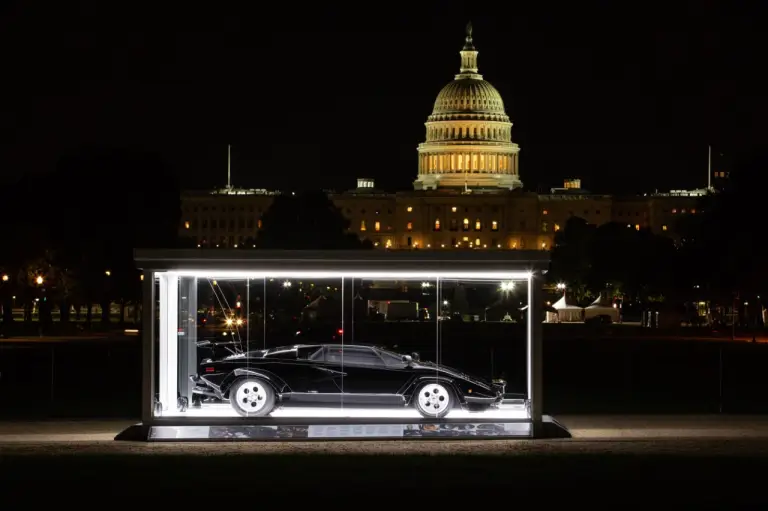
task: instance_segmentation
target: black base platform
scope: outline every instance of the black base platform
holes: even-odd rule
[[[210,424],[169,423],[148,425],[138,424],[131,426],[116,436],[114,440],[131,441],[281,441],[291,440],[306,441],[332,440],[437,439],[521,439],[544,438],[572,438],[568,430],[552,417],[545,415],[540,428],[534,428],[532,422],[526,420],[482,421],[440,421],[403,423],[371,422],[308,424],[293,423],[267,424],[220,423]]]

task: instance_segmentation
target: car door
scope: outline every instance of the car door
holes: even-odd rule
[[[388,365],[375,348],[363,346],[337,346],[333,348],[335,369],[343,373],[341,382],[344,404],[353,405],[401,405],[405,402],[398,392],[411,376],[404,363],[398,365],[392,364]]]
[[[292,390],[290,400],[295,403],[307,403],[336,405],[341,402],[342,379],[344,374],[337,365],[326,361],[326,355],[327,347],[319,347],[315,350],[302,350],[298,355],[296,360],[280,369],[281,374],[286,374],[286,381],[290,380],[289,384]]]

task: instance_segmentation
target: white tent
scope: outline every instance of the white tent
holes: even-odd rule
[[[551,323],[560,322],[578,322],[583,321],[582,313],[584,309],[578,306],[567,304],[565,295],[551,306],[558,311],[556,312],[547,312],[547,322]]]
[[[617,322],[619,318],[619,310],[611,305],[604,304],[601,293],[589,306],[585,308],[585,314],[584,312],[585,319],[603,315],[609,316],[613,322]]]

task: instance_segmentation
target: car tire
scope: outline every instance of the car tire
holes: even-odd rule
[[[275,404],[275,392],[271,385],[267,382],[259,378],[251,377],[247,377],[239,380],[232,385],[229,396],[230,404],[239,415],[245,417],[262,417],[267,415],[272,412]]]
[[[449,386],[442,382],[436,381],[421,383],[412,397],[413,404],[417,411],[425,418],[442,418],[446,416],[454,406],[454,396],[452,391]]]

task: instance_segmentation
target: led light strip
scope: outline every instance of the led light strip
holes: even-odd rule
[[[163,274],[204,278],[305,278],[309,279],[342,278],[390,279],[394,280],[417,279],[478,279],[501,280],[528,280],[532,277],[533,273],[529,271],[487,272],[483,271],[444,272],[438,271],[406,271],[402,272],[394,271],[382,271],[376,272],[354,271],[241,271],[194,270],[155,271],[156,275]]]

